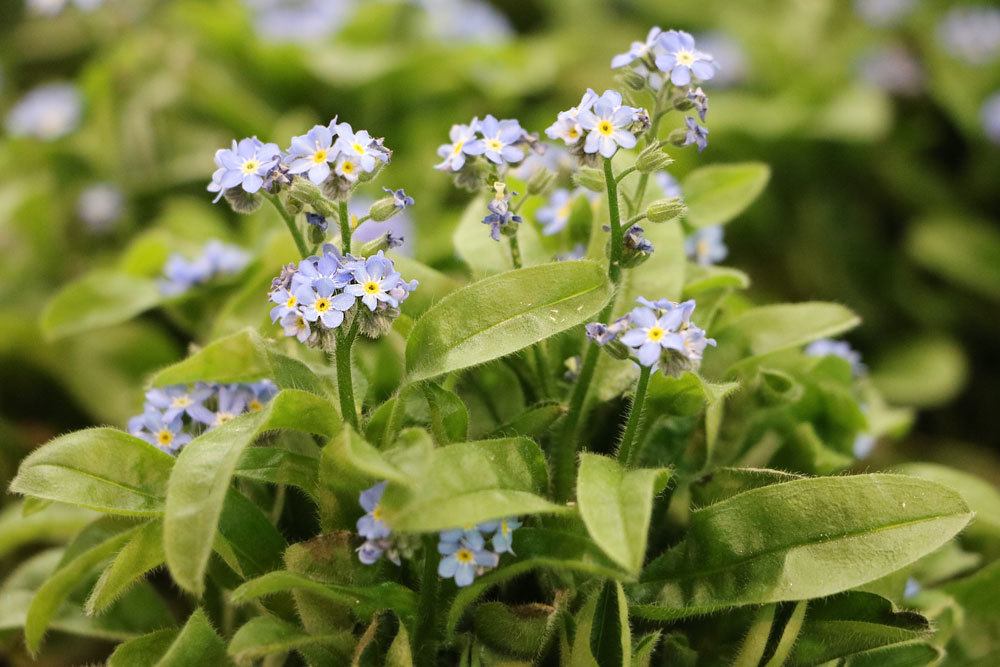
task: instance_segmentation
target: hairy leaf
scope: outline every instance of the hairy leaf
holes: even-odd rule
[[[63,504],[49,504],[35,512],[29,514],[25,512],[28,502],[34,498],[30,497],[23,502],[11,504],[0,513],[0,558],[1,558],[25,545],[36,543],[53,543],[66,542],[83,528],[98,516],[90,510]]]
[[[836,336],[858,325],[860,320],[852,311],[838,304],[817,302],[769,305],[750,309],[738,317],[717,334],[721,344],[731,337],[744,341],[746,352],[752,358],[794,347],[800,346],[821,338]]]
[[[592,624],[589,635],[589,648],[598,665],[612,667],[616,665],[627,667],[631,664],[631,636],[628,617],[628,607],[624,592],[620,583],[612,580],[607,580],[599,592],[595,606]]]
[[[410,381],[426,379],[500,358],[529,346],[585,321],[601,309],[611,295],[611,287],[604,269],[591,261],[547,263],[486,278],[449,295],[434,305],[417,321],[407,341],[406,366]]]
[[[107,667],[155,667],[159,660],[175,640],[180,631],[176,628],[164,628],[121,643],[108,658]]]
[[[728,222],[745,210],[759,195],[767,185],[770,177],[770,170],[767,165],[760,163],[740,163],[738,164],[714,165],[695,169],[683,181],[684,200],[688,208],[687,220],[696,227],[704,227]]]
[[[274,654],[281,654],[312,647],[320,647],[327,651],[331,651],[347,664],[356,640],[348,630],[336,635],[312,635],[305,632],[300,628],[270,615],[261,615],[253,618],[237,630],[229,644],[228,654],[239,663],[247,663]]]
[[[198,665],[233,665],[226,652],[225,645],[202,610],[198,607],[191,615],[179,633],[161,657],[156,663],[156,667],[194,667]]]
[[[91,615],[101,613],[133,585],[139,581],[150,571],[164,564],[165,560],[161,520],[154,520],[145,523],[130,533],[128,540],[101,575],[91,592],[85,604],[86,614]]]

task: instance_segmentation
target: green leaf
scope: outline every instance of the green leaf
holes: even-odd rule
[[[513,607],[500,602],[486,602],[475,607],[472,613],[472,624],[475,635],[484,643],[496,650],[522,658],[531,658],[537,655],[547,636],[550,621],[555,609],[550,606],[542,604],[530,604]]]
[[[273,380],[280,388],[298,389],[320,395],[328,395],[325,384],[304,363],[273,350],[267,341],[251,329],[245,329],[211,343],[185,359],[162,370],[153,377],[152,384],[158,386],[204,382],[230,383],[253,382],[263,379]]]
[[[416,595],[409,589],[394,582],[385,582],[364,586],[348,586],[317,581],[306,576],[288,571],[274,571],[245,583],[232,592],[231,599],[234,604],[244,604],[250,601],[278,593],[300,590],[307,591],[351,608],[362,621],[367,621],[380,611],[391,610],[409,623],[416,615]]]
[[[164,543],[168,566],[176,582],[185,589],[200,595],[203,588],[203,579],[230,483],[244,451],[257,436],[265,431],[284,428],[331,437],[339,427],[339,418],[329,402],[313,394],[292,389],[281,391],[262,411],[242,415],[197,437],[185,446],[178,457],[168,485],[164,523]]]
[[[727,267],[717,266],[705,266],[697,264],[688,264],[683,294],[686,299],[703,292],[720,289],[746,289],[750,284],[750,278],[744,272]]]
[[[910,641],[870,650],[847,657],[843,663],[845,667],[912,667],[916,665],[925,666],[938,664],[944,654],[941,649],[927,642],[919,641]]]
[[[898,569],[937,549],[963,528],[971,517],[967,506],[958,494],[936,483],[898,475],[873,474],[843,477],[801,479],[754,489],[693,512],[687,537],[647,567],[642,584],[635,589],[637,615],[660,619],[678,618],[735,606],[823,597],[864,584]]]
[[[590,650],[598,665],[611,667],[617,665],[629,667],[631,660],[631,636],[628,617],[628,605],[621,585],[618,581],[607,580],[597,596],[589,638]]]
[[[120,644],[108,658],[107,667],[155,667],[162,656],[170,647],[179,633],[179,628],[165,628],[130,640]]]
[[[9,487],[12,492],[92,509],[100,512],[129,516],[156,516],[163,511],[167,482],[174,464],[174,458],[132,435],[110,428],[95,428],[76,432],[55,439],[37,449],[22,461],[18,474]]]
[[[986,536],[994,540],[1000,539],[1000,492],[993,485],[978,477],[946,466],[930,463],[905,463],[894,468],[893,472],[914,476],[940,483],[960,494],[975,515],[963,535],[964,538]]]
[[[733,667],[757,667],[763,659],[767,644],[775,618],[776,606],[772,604],[760,607],[757,611],[737,654],[732,663]]]
[[[960,344],[951,338],[940,336],[930,336],[905,341],[890,350],[875,363],[871,376],[872,382],[888,401],[894,404],[921,407],[935,407],[952,401],[965,386],[969,375],[969,362]]]
[[[318,455],[309,455],[281,448],[267,447],[251,447],[244,452],[234,472],[236,477],[274,484],[282,484],[295,486],[311,496],[315,494],[318,463]]]
[[[782,471],[760,468],[733,468],[723,467],[714,470],[690,486],[692,498],[696,505],[704,507],[727,499],[743,492],[762,487],[804,478],[803,476]]]
[[[611,287],[604,269],[593,262],[576,261],[552,263],[508,272],[481,280],[446,297],[430,308],[415,325],[407,341],[406,365],[409,381],[426,379],[500,358],[529,346],[585,321],[601,309],[611,295]]]
[[[47,303],[42,315],[41,325],[42,331],[47,340],[52,341],[76,334],[125,322],[141,313],[158,305],[164,300],[156,281],[110,271],[98,271],[88,274],[63,288]]]
[[[398,631],[386,654],[385,667],[414,667],[414,663],[409,635],[404,624],[400,623]]]
[[[85,610],[88,615],[100,614],[126,591],[152,570],[164,564],[165,560],[162,531],[162,521],[154,520],[145,523],[130,533],[128,540],[101,575],[91,592],[85,604]]]
[[[1000,590],[1000,560],[995,560],[974,574],[943,585],[940,590],[952,597],[962,610],[964,620],[947,648],[950,660],[957,664],[977,664],[988,665],[996,663],[996,658],[1000,653],[1000,608],[997,604],[996,591]]]
[[[355,641],[353,635],[348,631],[334,635],[314,635],[308,634],[298,627],[269,615],[262,615],[253,618],[237,630],[229,644],[228,654],[239,663],[247,663],[274,654],[281,654],[311,647],[320,647],[339,655],[345,665],[349,660]]]
[[[610,557],[625,569],[636,574],[641,570],[644,559],[654,496],[665,488],[670,472],[664,469],[624,470],[618,462],[603,456],[587,453],[582,453],[577,486],[577,499],[581,516],[594,542]]]
[[[902,611],[895,608],[890,601],[871,593],[851,592],[812,603],[789,661],[790,665],[814,665],[866,652],[871,650],[929,638],[931,630],[928,620],[916,612]]]
[[[235,489],[230,489],[226,496],[219,520],[218,529],[213,547],[226,561],[242,577],[254,577],[281,566],[281,556],[286,546],[285,540],[260,508]],[[220,549],[220,541],[224,543],[224,548]]]
[[[682,182],[685,202],[688,208],[687,219],[695,228],[727,223],[741,213],[757,198],[767,185],[770,177],[770,170],[767,165],[760,163],[740,163],[738,164],[714,165],[695,169]]]
[[[224,643],[212,626],[208,618],[201,609],[197,608],[188,619],[183,628],[157,663],[155,667],[196,667],[202,665],[233,665],[232,661],[228,657]]]
[[[525,437],[460,443],[433,450],[425,463],[412,477],[412,483],[406,486],[390,481],[383,496],[381,504],[386,523],[396,530],[407,532],[431,532],[512,516],[566,511],[565,507],[553,504],[540,496],[547,490],[547,472],[545,460],[537,444]]]
[[[460,288],[463,284],[449,276],[408,257],[393,253],[392,257],[397,271],[407,280],[418,279],[420,288],[411,293],[401,306],[402,312],[411,316],[416,317],[423,313],[435,302]]]
[[[546,434],[555,422],[567,412],[564,404],[553,401],[545,401],[534,405],[490,433],[488,437],[507,437],[519,435],[537,439]]]
[[[718,333],[720,348],[724,340],[734,337],[743,341],[748,355],[752,358],[787,349],[801,346],[818,339],[835,336],[853,328],[860,323],[860,319],[848,309],[838,304],[817,302],[769,305],[750,309],[739,316]]]
[[[322,468],[321,479],[328,482],[334,481],[340,486],[344,485],[344,480],[338,478],[354,476],[356,481],[352,486],[357,486],[369,480],[385,480],[404,485],[414,483],[414,479],[403,467],[407,467],[407,461],[412,461],[411,466],[420,465],[430,454],[433,444],[429,439],[419,438],[411,440],[403,439],[406,445],[391,448],[383,453],[368,442],[348,425],[344,426],[324,448],[322,454]]]
[[[633,654],[631,663],[632,667],[650,667],[654,653],[661,638],[661,631],[655,631],[645,635],[638,640]]]
[[[496,241],[491,238],[488,226],[483,224],[482,219],[488,214],[486,197],[480,196],[472,200],[465,209],[453,234],[453,241],[457,255],[470,266],[474,275],[478,277],[508,271],[513,268],[509,244],[506,238]],[[538,233],[532,225],[522,223],[517,231],[524,265],[529,266],[546,262],[551,258],[543,249]]]
[[[809,603],[803,600],[795,605],[779,637],[772,654],[764,667],[782,667],[787,661],[799,636]]]
[[[502,563],[500,567],[476,579],[470,586],[459,589],[448,611],[445,624],[447,637],[452,638],[469,605],[491,588],[525,573],[538,569],[550,569],[557,572],[571,571],[589,575],[626,580],[630,577],[612,561],[589,539],[582,534],[583,530],[576,532],[522,527],[513,534],[513,547],[518,557],[516,561]]]
[[[24,546],[36,543],[61,543],[70,539],[89,523],[95,519],[97,515],[87,509],[61,504],[50,504],[43,508],[29,514],[23,514],[27,501],[19,503],[12,503],[0,513],[0,559]]]
[[[129,526],[125,523],[119,527],[117,532],[112,528],[92,538],[95,544],[81,544],[78,549],[78,553],[71,554],[68,548],[64,561],[36,592],[28,609],[25,625],[25,642],[31,654],[36,654],[41,644],[45,632],[59,608],[73,590],[80,584],[82,579],[95,569],[100,563],[109,558],[130,539],[137,529],[120,530]]]
[[[434,383],[425,383],[423,387],[429,410],[432,429],[439,444],[444,444],[463,441],[468,438],[469,414],[465,405],[457,394]]]
[[[906,243],[906,250],[918,263],[958,285],[972,290],[995,300],[1000,300],[1000,235],[992,223],[978,221],[943,218],[924,220],[911,225]]]

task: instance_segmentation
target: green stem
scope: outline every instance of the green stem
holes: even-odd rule
[[[616,176],[616,182],[620,183],[623,179],[629,175],[637,170],[637,166],[632,166],[625,169]]]
[[[623,231],[621,226],[617,184],[613,170],[611,158],[604,158],[604,170],[609,206],[609,216],[611,232],[611,250],[609,260],[609,275],[615,284],[619,283],[621,272],[621,262],[624,246]]]
[[[732,662],[733,667],[755,667],[759,665],[764,656],[775,615],[776,605],[768,604],[759,608],[756,613],[741,647],[739,652]]]
[[[653,143],[658,141],[657,135],[660,122],[663,116],[666,112],[661,110],[663,93],[657,97],[651,121],[651,126],[644,139],[643,148],[647,147]],[[650,173],[642,173],[633,195],[630,199],[631,203],[629,214],[633,216],[642,205],[643,201],[650,177]]]
[[[522,268],[522,259],[517,234],[508,237],[510,246],[512,261],[514,269],[518,269]]]
[[[438,623],[437,612],[439,581],[437,570],[438,564],[436,535],[432,534],[423,537],[424,564],[423,573],[420,584],[420,593],[417,624],[414,631],[413,646],[417,665],[431,667],[437,664],[437,652],[438,648],[437,627]]]
[[[351,368],[351,349],[358,332],[358,320],[356,316],[349,331],[338,337],[335,349],[335,358],[341,411],[343,419],[357,430],[359,428],[359,424],[353,390],[353,384]]]
[[[405,393],[410,386],[404,383],[400,385],[393,402],[382,436],[382,448],[384,449],[391,445],[396,434],[400,429],[405,412]]]
[[[440,447],[450,443],[450,439],[445,428],[442,414],[439,403],[429,383],[423,384],[423,392],[428,405],[431,422],[431,429],[434,439]]]
[[[351,250],[351,238],[352,234],[348,206],[346,200],[339,202],[339,216],[342,245],[342,252],[347,255]]]
[[[264,192],[264,195],[277,211],[287,227],[293,238],[302,258],[309,257],[309,250],[304,238],[298,228],[294,217],[286,209],[277,195]]]
[[[641,366],[640,375],[626,427],[618,453],[619,460],[624,467],[632,467],[639,457],[639,449],[636,443],[636,437],[643,418],[644,403],[651,371],[650,367]]]
[[[551,385],[547,349],[545,341],[541,341],[532,347],[536,367],[539,378],[541,392],[546,399],[552,396],[552,389]]]

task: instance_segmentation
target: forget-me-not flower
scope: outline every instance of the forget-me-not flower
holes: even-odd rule
[[[499,183],[495,185],[497,192],[496,196],[486,205],[489,213],[481,222],[490,226],[491,237],[496,241],[500,241],[500,236],[508,230],[514,231],[513,225],[522,223],[522,217],[511,211],[510,202],[513,193],[505,192],[504,184]]]
[[[192,390],[185,385],[178,385],[162,388],[155,388],[148,391],[145,396],[147,404],[162,412],[164,421],[172,422],[185,415],[204,423],[210,423],[213,419],[212,412],[203,404],[216,393],[216,388],[210,385],[196,385]]]
[[[401,210],[414,205],[415,201],[412,197],[406,194],[403,188],[393,190],[392,188],[384,187],[383,189],[387,194],[393,198],[393,202],[396,208]]]
[[[525,138],[526,133],[517,120],[511,119],[498,120],[493,115],[487,115],[483,120],[479,122],[478,129],[482,136],[481,140],[484,156],[495,164],[516,163],[524,159],[524,151],[516,145]]]
[[[311,327],[300,310],[297,309],[287,313],[280,321],[283,332],[286,337],[295,337],[302,343],[309,341],[312,335]]]
[[[475,117],[469,125],[453,124],[449,132],[450,144],[444,144],[439,147],[437,153],[444,160],[435,166],[436,170],[459,172],[464,166],[468,156],[482,155],[485,149],[481,140],[477,139],[479,121]]]
[[[553,191],[545,205],[539,208],[535,214],[537,221],[543,225],[542,233],[547,236],[557,234],[565,228],[571,214],[575,199],[575,193],[565,188],[560,188]]]
[[[394,307],[398,306],[398,300],[390,292],[397,287],[401,281],[401,275],[394,270],[393,264],[380,250],[379,253],[355,264],[352,268],[352,274],[356,282],[350,284],[345,287],[345,293],[357,297],[371,310],[375,310],[379,302],[387,303]]]
[[[686,131],[682,145],[685,146],[693,144],[697,146],[699,153],[707,148],[709,130],[705,127],[701,126],[692,116],[685,117]]]
[[[674,331],[681,323],[682,311],[674,307],[658,317],[654,310],[646,307],[639,307],[630,312],[629,318],[633,328],[621,335],[621,342],[625,345],[636,349],[639,363],[646,366],[654,366],[660,358],[663,349],[683,350],[683,339]]]
[[[379,162],[388,162],[388,155],[386,151],[380,149],[375,139],[365,130],[354,131],[349,123],[341,123],[336,126],[337,132],[337,138],[336,147],[342,155],[347,156],[357,164],[364,173],[372,173]]]
[[[853,375],[857,377],[865,374],[867,370],[860,353],[852,348],[848,342],[824,338],[812,342],[804,349],[807,355],[816,357],[835,356],[845,360],[851,368]]]
[[[917,0],[854,0],[854,7],[857,14],[869,25],[877,27],[885,27],[895,24],[914,8]]]
[[[78,127],[82,114],[83,104],[79,91],[74,85],[66,83],[51,83],[41,85],[31,90],[22,97],[9,112],[6,118],[6,128],[10,135],[17,137],[31,137],[47,141],[58,139],[69,134]]]
[[[355,297],[349,292],[337,291],[334,285],[329,281],[319,281],[315,288],[301,286],[296,290],[294,296],[301,307],[301,311],[306,320],[311,323],[319,321],[328,329],[334,329],[340,326],[344,319],[344,312],[348,310],[354,305]]]
[[[662,51],[656,57],[655,62],[657,67],[662,71],[669,74],[670,80],[674,85],[683,86],[687,85],[694,79],[703,81],[711,79],[715,73],[715,66],[711,56],[696,49],[694,39],[688,32],[671,30],[661,34],[658,39],[658,45]]]
[[[359,497],[360,504],[366,513],[357,522],[356,527],[359,534],[368,539],[380,539],[389,537],[392,531],[385,522],[380,504],[387,483],[383,481],[376,484],[362,492]]]
[[[612,157],[620,147],[628,149],[636,145],[637,139],[630,129],[640,109],[622,105],[622,96],[616,91],[608,90],[595,101],[591,109],[580,111],[578,117],[581,128],[587,132],[584,148],[584,152],[590,154],[598,153],[606,158]]]
[[[88,187],[82,191],[77,200],[76,213],[91,232],[103,232],[108,230],[122,217],[124,206],[124,197],[120,189],[111,183],[98,183]]]
[[[579,123],[579,117],[582,112],[589,112],[598,99],[596,92],[589,88],[583,95],[579,104],[565,111],[559,112],[556,122],[544,131],[552,139],[561,139],[568,146],[577,144],[584,135],[584,130]]]
[[[611,62],[611,69],[617,69],[633,63],[635,60],[646,60],[653,53],[657,46],[659,38],[662,32],[661,28],[653,26],[650,30],[647,35],[645,42],[633,41],[628,52],[614,56]]]
[[[522,523],[515,518],[505,518],[497,522],[496,531],[493,536],[491,542],[494,552],[498,555],[505,553],[515,554],[512,548],[513,534],[515,530],[521,527]]]
[[[447,541],[439,541],[438,550],[443,557],[438,566],[438,575],[444,578],[453,578],[457,586],[462,587],[470,585],[480,571],[496,567],[499,562],[499,555],[485,548],[485,541],[477,530],[469,539],[463,539],[457,542]]]
[[[212,180],[207,189],[218,194],[213,201],[217,202],[226,190],[239,186],[247,193],[254,194],[264,186],[264,180],[278,164],[281,152],[276,143],[261,143],[256,137],[243,138],[238,142],[234,140],[231,148],[216,150],[215,161],[218,168],[213,174]]]
[[[997,59],[1000,54],[1000,8],[985,6],[956,6],[949,10],[940,23],[938,29],[938,36],[944,47],[951,55],[972,65],[985,65]]]
[[[728,249],[723,240],[724,232],[722,225],[715,225],[698,229],[685,240],[685,251],[689,259],[701,265],[713,265],[722,261],[728,256]]]
[[[328,126],[316,125],[305,134],[293,137],[286,157],[289,174],[300,174],[305,173],[312,183],[319,185],[328,178],[331,172],[331,164],[335,163],[340,151],[334,147],[336,119],[333,119]]]
[[[145,410],[143,414],[130,420],[128,429],[130,433],[169,453],[173,453],[192,440],[192,435],[183,431],[183,423],[180,418],[166,419],[163,413],[150,406]]]
[[[685,97],[690,101],[702,122],[705,122],[708,111],[708,99],[702,88],[700,87],[689,89]]]

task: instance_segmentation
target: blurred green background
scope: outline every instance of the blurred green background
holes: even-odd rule
[[[197,302],[180,314],[158,311],[96,333],[45,342],[38,323],[49,297],[63,284],[94,268],[132,265],[140,273],[163,263],[162,247],[191,251],[209,238],[227,239],[283,261],[279,219],[268,209],[240,219],[206,193],[215,149],[247,134],[280,144],[335,115],[385,138],[395,157],[383,181],[416,197],[409,243],[418,258],[444,271],[459,269],[450,238],[467,197],[431,166],[451,124],[488,113],[519,119],[528,130],[541,132],[589,86],[599,90],[617,85],[608,62],[654,26],[689,30],[720,64],[720,74],[709,83],[711,146],[702,154],[677,150],[674,176],[710,163],[755,160],[771,164],[772,180],[758,203],[726,229],[731,263],[752,275],[754,301],[834,300],[846,304],[865,319],[850,340],[863,354],[874,381],[891,403],[920,409],[907,439],[878,448],[869,466],[914,458],[945,461],[1000,481],[996,408],[1000,386],[1000,102],[987,103],[1000,92],[1000,10],[987,4],[917,0],[702,0],[698,2],[543,0],[326,1],[272,0],[0,0],[0,207],[0,480],[6,485],[25,452],[59,432],[101,422],[120,425],[142,405],[142,382],[151,369],[174,360],[207,332]],[[22,108],[36,86],[69,83],[68,100],[42,96]],[[238,312],[239,286],[220,286],[236,294],[225,312]]]

